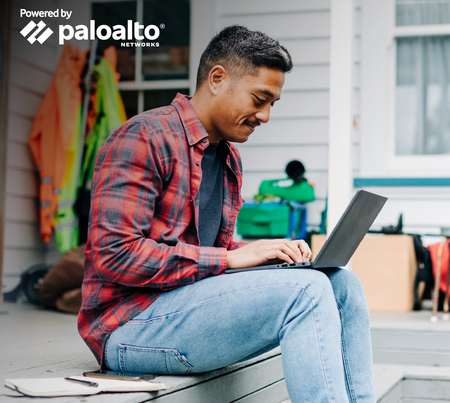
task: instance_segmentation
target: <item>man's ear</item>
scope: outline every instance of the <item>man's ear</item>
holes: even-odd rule
[[[210,71],[208,78],[208,82],[210,90],[216,96],[222,88],[226,86],[226,84],[229,79],[229,75],[227,71],[224,67],[220,65],[215,65]]]

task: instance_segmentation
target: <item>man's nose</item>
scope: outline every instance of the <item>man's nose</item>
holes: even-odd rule
[[[259,109],[255,116],[261,123],[266,123],[269,121],[270,115],[270,108],[271,108],[270,104],[266,104],[268,105],[264,105],[261,109]]]

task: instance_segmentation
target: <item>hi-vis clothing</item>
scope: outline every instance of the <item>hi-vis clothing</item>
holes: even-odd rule
[[[115,70],[117,63],[117,55],[115,47],[111,46],[104,51],[104,58],[93,68],[96,85],[96,91],[90,98],[92,103],[87,124],[88,128],[87,135],[85,142],[86,150],[82,171],[80,175],[81,166],[79,154],[83,152],[83,145],[80,149],[81,125],[82,114],[80,110],[76,124],[77,129],[75,132],[67,154],[68,164],[55,219],[55,234],[58,250],[64,253],[78,246],[78,218],[73,209],[79,186],[85,185],[84,180],[87,174],[89,191],[95,159],[98,149],[109,134],[120,126],[126,121],[125,110],[117,86],[120,76]]]
[[[49,242],[53,227],[59,252],[67,252],[78,245],[78,219],[73,208],[77,197],[78,189],[85,175],[80,175],[81,167],[81,156],[83,152],[82,136],[82,92],[80,88],[81,75],[85,65],[87,52],[82,53],[66,44],[52,81],[34,121],[32,130],[28,142],[40,175],[40,232],[44,242]],[[83,167],[83,174],[93,170],[95,156],[100,146],[109,134],[126,120],[124,107],[117,86],[120,75],[115,70],[117,62],[116,49],[112,46],[105,50],[105,57],[94,69],[97,79],[97,91],[91,98],[93,104],[87,127],[92,128],[86,140],[87,153]]]
[[[79,106],[76,119],[74,135],[67,151],[67,166],[61,189],[60,196],[54,222],[55,237],[58,250],[65,253],[78,246],[78,218],[75,213],[73,207],[75,203],[77,195],[80,169],[81,163],[80,156],[84,147],[80,144],[81,138],[82,110],[82,105]]]
[[[95,101],[95,123],[93,128],[86,138],[85,146],[86,150],[82,170],[81,181],[87,178],[86,184],[80,183],[80,187],[84,185],[90,191],[95,162],[95,158],[100,147],[109,135],[122,125],[126,120],[126,115],[123,103],[117,87],[117,82],[120,76],[115,72],[116,62],[116,51],[113,46],[105,50],[105,56],[94,68],[94,73],[97,74]]]
[[[40,208],[40,233],[43,240],[49,243],[64,176],[66,171],[67,163],[67,152],[75,131],[75,123],[82,99],[82,93],[80,87],[80,78],[85,62],[85,54],[73,49],[70,44],[66,44],[51,83],[35,118],[28,142],[32,155],[39,172],[40,184],[39,188]]]

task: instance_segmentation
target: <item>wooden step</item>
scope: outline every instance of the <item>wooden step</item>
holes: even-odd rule
[[[421,311],[419,312],[395,313],[371,313],[371,330],[374,360],[375,363],[399,364],[414,365],[441,366],[450,366],[450,322],[441,319],[434,323],[430,321],[431,311]],[[439,318],[443,318],[440,314]]]

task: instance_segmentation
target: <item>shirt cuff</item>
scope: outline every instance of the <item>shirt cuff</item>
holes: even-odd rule
[[[199,272],[200,278],[204,278],[213,275],[217,275],[222,273],[226,269],[227,257],[227,252],[226,248],[210,247],[200,247],[199,264]]]

